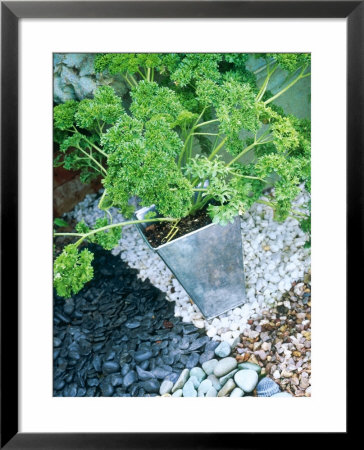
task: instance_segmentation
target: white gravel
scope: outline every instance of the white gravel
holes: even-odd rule
[[[198,308],[190,299],[188,295],[158,255],[149,249],[134,226],[125,227],[119,245],[111,251],[115,255],[119,255],[130,267],[139,269],[139,278],[144,279],[149,278],[150,282],[167,294],[168,299],[176,302],[175,315],[182,317],[184,322],[193,322],[197,327],[206,329],[207,335],[219,341],[226,341],[231,344],[245,329],[251,327],[246,323],[250,319],[256,319],[264,309],[280,300],[283,293],[291,288],[292,282],[301,280],[311,265],[310,250],[304,248],[306,238],[296,219],[289,218],[283,223],[274,222],[272,209],[262,204],[255,204],[248,213],[244,214],[241,219],[246,285],[247,303],[242,306],[209,321],[205,320]],[[88,225],[92,225],[98,217],[102,217],[105,213],[97,208],[99,194],[88,195],[74,210],[66,215],[79,221],[83,218]],[[304,211],[303,207],[309,199],[309,195],[302,187],[302,191],[295,201],[295,210]],[[114,222],[125,220],[116,210],[111,210]]]

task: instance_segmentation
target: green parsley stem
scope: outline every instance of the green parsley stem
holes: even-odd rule
[[[304,78],[310,75],[310,73],[304,75],[305,69],[306,71],[307,66],[304,66],[299,75],[290,83],[284,88],[272,97],[265,101],[264,104],[265,105],[269,104],[270,103],[275,100],[284,93],[297,83],[300,79]]]
[[[270,72],[269,67],[269,63],[267,66],[267,76],[262,85],[258,94],[256,98],[256,102],[260,101],[264,95],[265,93],[271,77],[277,68],[278,66],[276,65]]]
[[[197,128],[205,125],[219,121],[219,119],[214,119],[212,120],[211,120],[197,124],[194,128],[196,129]]]
[[[82,238],[78,240],[75,245],[77,246],[85,239],[89,236],[108,229],[117,227],[121,227],[129,225],[141,223],[160,222],[173,222],[177,220],[173,218],[154,218],[156,219],[150,218],[152,219],[126,221],[108,225],[91,231],[87,233],[54,233],[54,237],[61,236],[78,237]]]
[[[256,146],[258,142],[256,141],[250,145],[243,149],[242,152],[241,152],[226,165],[226,167],[229,167],[238,160],[246,153],[252,149]]]
[[[107,158],[107,154],[97,146],[86,138],[84,137],[85,140],[100,153]]]
[[[262,141],[262,138],[266,136],[269,132],[269,130],[268,130],[261,135],[261,136],[250,145],[245,148],[234,158],[225,166],[228,167],[229,167],[238,160],[245,154],[256,146],[265,144],[270,142],[273,140],[268,140]]]
[[[137,72],[138,73],[139,73],[142,78],[146,81],[147,81],[147,77],[141,72],[142,71],[138,69]]]
[[[302,219],[302,217],[298,217],[294,215],[291,215],[291,214],[287,216],[287,218],[291,218],[297,220],[297,221],[301,221]]]
[[[203,200],[198,203],[197,201],[191,209],[190,212],[192,215],[194,212],[199,210],[203,208],[208,201],[211,200],[212,196],[211,195],[207,195]]]
[[[209,156],[208,159],[210,161],[212,160],[222,147],[223,147],[227,140],[227,137],[225,137],[220,143],[212,152]]]
[[[207,191],[207,188],[192,188],[193,191]],[[179,189],[177,188],[170,188],[169,190],[173,191],[177,191]]]
[[[85,135],[81,134],[82,138],[83,139],[88,143],[96,150],[104,156],[107,157],[107,154],[95,144],[86,137]],[[73,124],[73,129],[70,129],[66,130],[75,133],[79,133],[79,131]],[[102,127],[102,129],[104,125],[103,123]]]
[[[257,200],[257,203],[263,204],[269,206],[273,208],[275,207],[274,203],[262,200],[258,199],[260,200]]]
[[[304,213],[301,212],[296,210],[291,210],[291,212],[295,215],[291,215],[288,217],[296,218],[294,219],[300,220],[303,218],[305,218],[310,217]],[[263,204],[268,206],[274,209],[276,206],[277,205],[272,202],[270,202],[262,200],[257,200],[257,203]],[[301,217],[298,217],[299,216]]]
[[[186,150],[189,139],[193,136],[196,125],[199,121],[203,115],[206,109],[206,106],[202,111],[198,118],[197,118],[185,140],[184,145],[181,152],[179,156],[178,163],[178,167],[181,168],[182,162],[183,157]]]
[[[271,59],[271,61],[264,64],[252,73],[254,73],[256,75],[262,71],[266,69],[267,65],[271,62],[274,62],[274,59]]]
[[[126,75],[125,73],[124,77],[128,82],[131,86],[132,87],[134,87],[138,85],[137,81],[135,79],[132,74],[128,74],[126,71]]]
[[[83,234],[79,233],[54,233],[54,236],[70,236],[70,237],[74,236],[76,237],[83,236]]]
[[[240,174],[235,172],[230,169],[229,170],[229,171],[232,175],[244,178],[252,179],[256,179],[262,181],[262,182],[266,182],[265,180],[259,177],[257,177],[245,175]]]
[[[131,82],[127,76],[127,75],[126,73],[123,77],[127,83],[128,83],[131,88],[133,88],[135,85]]]
[[[99,209],[102,209],[102,204],[106,195],[106,189],[104,189],[104,191],[99,201],[98,206]]]
[[[107,174],[107,172],[105,168],[95,159],[88,153],[81,148],[82,147],[77,147],[80,151],[90,158],[101,170],[102,171],[106,174]]]

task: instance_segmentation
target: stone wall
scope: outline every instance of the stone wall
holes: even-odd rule
[[[117,94],[122,96],[128,91],[125,83],[120,75],[110,76],[106,76],[102,74],[96,74],[94,68],[94,60],[95,54],[89,53],[55,53],[53,59],[54,87],[54,103],[62,103],[68,100],[80,100],[84,98],[92,97],[97,86],[106,84],[113,86]]]

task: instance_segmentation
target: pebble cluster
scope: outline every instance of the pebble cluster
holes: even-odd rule
[[[189,370],[215,357],[214,350],[219,344],[193,325],[183,323],[180,318],[174,317],[174,304],[166,299],[164,294],[149,282],[138,279],[136,270],[130,268],[118,258],[97,246],[92,246],[95,256],[94,265],[95,277],[80,293],[67,300],[54,296],[54,339],[53,343],[54,373],[53,396],[158,396],[164,382],[163,389],[168,383],[174,385],[183,370]]]
[[[262,375],[268,375],[278,383],[282,390],[292,394],[296,397],[311,396],[311,297],[310,276],[308,272],[304,278],[304,282],[294,283],[290,291],[272,308],[265,310],[254,319],[250,319],[248,324],[249,328],[245,329],[240,338],[241,342],[237,345],[234,354],[238,362],[249,361],[260,365]]]
[[[143,280],[149,279],[152,284],[167,294],[167,298],[175,303],[175,315],[187,323],[191,322],[198,328],[205,329],[208,336],[218,341],[226,341],[231,344],[247,327],[249,319],[257,317],[263,310],[279,301],[285,292],[289,291],[293,282],[301,280],[310,267],[310,250],[304,247],[306,237],[296,219],[289,218],[283,223],[274,222],[271,208],[263,204],[256,203],[241,219],[247,300],[245,304],[211,320],[205,320],[199,310],[159,256],[148,248],[135,227],[125,227],[119,246],[113,249],[112,254],[118,255],[132,267],[138,269],[138,276]],[[90,226],[104,213],[98,209],[98,195],[88,195],[84,201],[78,204],[73,212],[69,213],[67,217],[80,221],[83,217]],[[305,205],[310,197],[302,185],[301,193],[294,202],[295,209],[302,212]],[[123,221],[123,217],[115,209],[112,213],[115,221]]]
[[[309,271],[304,277],[304,282],[294,283],[289,291],[273,306],[255,314],[248,320],[243,332],[238,335],[231,344],[226,341],[219,342],[206,335],[205,330],[183,322],[180,317],[175,317],[175,303],[166,299],[166,295],[147,280],[141,280],[136,269],[132,269],[117,257],[93,245],[95,278],[77,295],[67,301],[55,297],[54,312],[54,396],[175,396],[187,397],[258,396],[262,397],[285,396],[311,396],[311,305],[310,280]]]
[[[215,350],[215,358],[204,362],[201,367],[194,367],[190,370],[187,368],[182,371],[178,379],[174,384],[169,381],[164,381],[161,386],[160,391],[160,396],[185,397],[232,397],[255,396],[262,397],[285,396],[292,396],[290,393],[281,391],[279,385],[269,377],[262,377],[260,365],[247,362],[243,363],[238,363],[236,358],[229,356],[232,350],[230,346],[227,342],[221,342]]]
[[[93,396],[116,396],[127,397],[134,396],[213,397],[272,396],[281,392],[279,385],[263,374],[260,365],[249,362],[239,362],[238,338],[232,347],[226,342],[218,342],[210,338],[192,324],[184,324],[179,317],[174,317],[174,304],[166,299],[164,294],[147,281],[138,280],[136,270],[130,268],[116,257],[96,246],[91,246],[95,254],[95,278],[82,292],[65,301],[55,296],[54,305],[54,384],[54,396],[72,397]]]

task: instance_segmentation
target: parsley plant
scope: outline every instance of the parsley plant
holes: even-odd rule
[[[269,54],[257,55],[266,59],[266,78],[258,89],[255,74],[246,69],[248,54],[98,54],[95,60],[96,71],[121,74],[130,88],[130,101],[123,103],[110,86],[98,87],[93,98],[80,101],[69,101],[54,108],[54,137],[59,146],[60,154],[54,162],[70,170],[81,170],[81,180],[88,183],[92,178],[101,176],[105,190],[98,206],[105,211],[105,218],[98,220],[92,230],[82,222],[77,225],[75,233],[55,233],[55,236],[66,235],[79,239],[73,244],[67,245],[54,262],[54,286],[60,296],[67,297],[79,291],[93,276],[91,263],[93,256],[88,250],[77,251],[83,241],[98,243],[106,249],[112,249],[120,239],[123,226],[144,221],[130,220],[115,224],[107,210],[115,206],[128,218],[133,213],[128,201],[131,196],[138,196],[144,206],[155,204],[160,216],[146,219],[147,222],[174,221],[207,207],[213,222],[223,225],[233,221],[236,215],[244,213],[260,198],[269,180],[275,179],[274,199],[267,204],[273,208],[275,220],[284,221],[289,215],[300,220],[305,230],[309,230],[310,218],[292,210],[292,202],[299,192],[299,184],[304,183],[310,188],[310,122],[287,114],[273,102],[302,79],[309,76],[310,54]],[[289,73],[288,79],[274,96],[268,89],[273,74],[280,67]],[[244,157],[249,153],[254,156],[253,162],[246,163]]]

